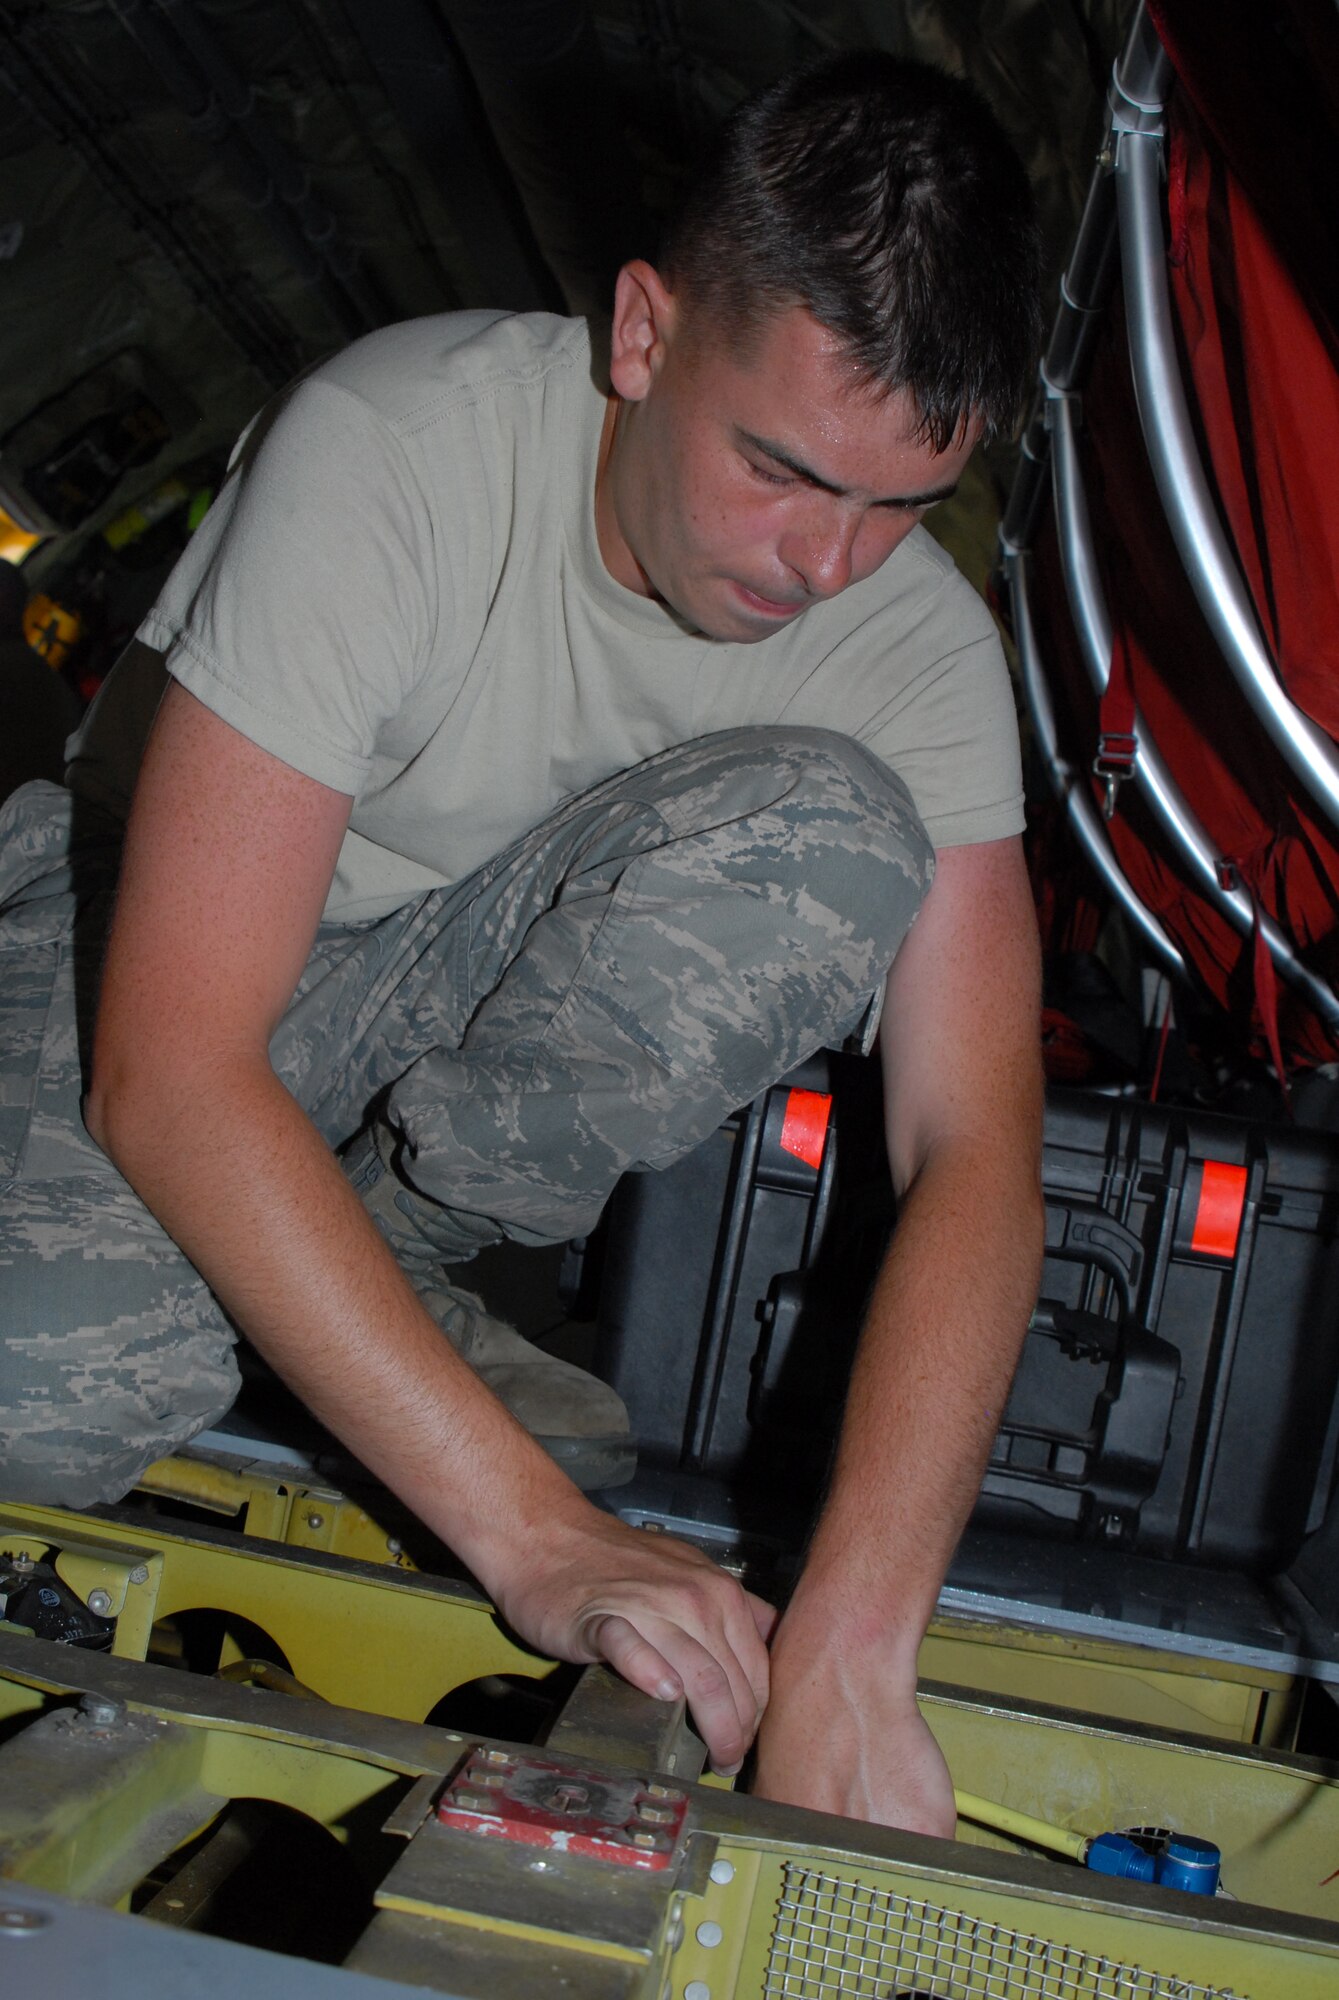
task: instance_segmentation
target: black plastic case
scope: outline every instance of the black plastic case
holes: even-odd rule
[[[1278,1571],[1326,1517],[1339,1456],[1339,1141],[1326,1134],[1156,1107],[1132,1100],[1058,1089],[1048,1097],[1044,1169],[1048,1247],[1039,1299],[974,1519],[978,1523],[1259,1572]],[[736,1518],[801,1520],[818,1502],[859,1324],[892,1216],[877,1127],[877,1073],[865,1062],[820,1056],[734,1117],[690,1157],[664,1173],[626,1176],[609,1205],[595,1366],[625,1397],[645,1466],[718,1491]]]

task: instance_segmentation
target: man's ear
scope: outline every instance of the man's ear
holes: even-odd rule
[[[616,282],[610,348],[610,377],[613,388],[626,401],[640,401],[646,396],[663,363],[679,314],[676,299],[653,266],[644,260],[634,260],[621,267]]]

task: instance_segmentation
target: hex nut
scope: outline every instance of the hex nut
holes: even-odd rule
[[[102,1588],[95,1588],[89,1592],[86,1600],[88,1609],[96,1615],[104,1617],[110,1613],[112,1606],[112,1599],[108,1591]]]
[[[47,1927],[52,1922],[48,1913],[5,1906],[0,1908],[0,1936],[17,1936],[28,1935]]]
[[[124,1719],[126,1712],[124,1703],[115,1698],[90,1692],[82,1696],[79,1705],[80,1715],[93,1725],[100,1727],[111,1727]]]
[[[148,1581],[150,1572],[147,1564],[136,1564],[128,1573],[128,1581],[134,1585],[141,1585]]]

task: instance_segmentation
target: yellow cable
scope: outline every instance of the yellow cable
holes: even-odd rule
[[[1082,1863],[1090,1842],[1090,1836],[1063,1829],[1043,1820],[967,1793],[955,1790],[954,1799],[959,1816],[1005,1834],[1052,1850]]]

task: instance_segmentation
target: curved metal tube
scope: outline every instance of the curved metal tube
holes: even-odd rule
[[[1053,786],[1065,804],[1076,838],[1116,903],[1122,909],[1162,968],[1177,980],[1186,981],[1189,977],[1186,961],[1157,918],[1140,899],[1122,870],[1092,797],[1074,769],[1059,753],[1057,728],[1031,617],[1027,572],[1029,557],[1025,550],[1005,548],[1004,565],[1011,595],[1015,641],[1020,661],[1025,697]]]
[[[1072,399],[1055,393],[1051,398],[1052,468],[1061,558],[1070,604],[1090,680],[1099,696],[1106,690],[1115,636],[1096,565],[1075,435]],[[1190,866],[1206,899],[1246,938],[1252,935],[1256,915],[1250,898],[1240,887],[1225,888],[1219,878],[1219,855],[1158,752],[1141,712],[1136,708],[1135,731],[1138,741],[1133,774],[1145,791],[1150,807],[1174,846]],[[1331,1029],[1339,1030],[1339,1001],[1328,986],[1299,961],[1293,945],[1270,916],[1260,913],[1260,929],[1279,975],[1301,991]]]
[[[1289,698],[1261,641],[1253,607],[1218,516],[1197,449],[1177,360],[1166,279],[1160,193],[1162,150],[1160,134],[1122,131],[1117,136],[1115,173],[1129,345],[1141,426],[1166,516],[1198,602],[1229,667],[1269,737],[1330,819],[1339,824],[1339,748]]]

